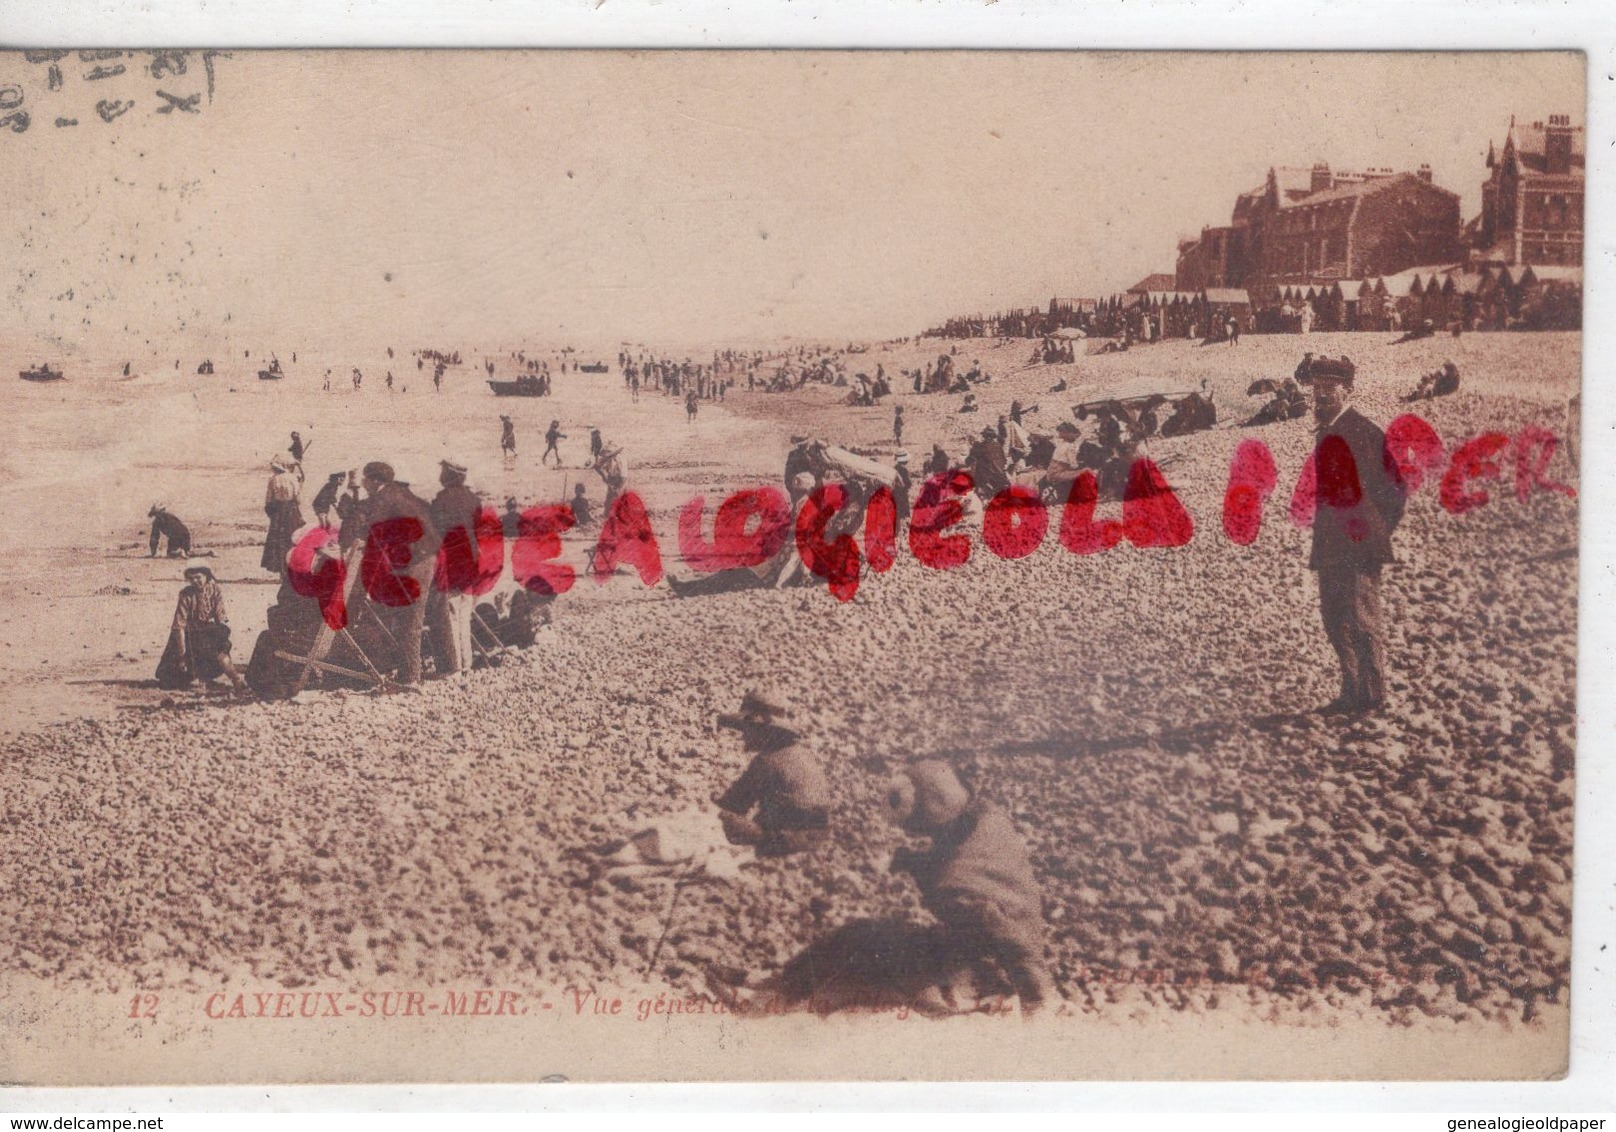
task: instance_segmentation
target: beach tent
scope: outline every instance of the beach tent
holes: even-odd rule
[[[895,469],[841,447],[829,445],[823,449],[823,457],[827,465],[850,477],[869,480],[890,488],[896,485],[897,478]]]

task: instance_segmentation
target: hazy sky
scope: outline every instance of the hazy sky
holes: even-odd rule
[[[860,337],[910,334],[948,315],[1120,290],[1150,271],[1172,271],[1177,237],[1226,220],[1235,194],[1260,183],[1269,165],[1433,166],[1437,183],[1460,193],[1466,217],[1478,210],[1485,151],[1513,113],[1530,120],[1565,111],[1583,122],[1583,58],[1575,55],[1135,55],[1117,54],[240,52],[216,62],[216,91],[195,113],[156,114],[156,87],[179,97],[206,90],[198,55],[183,76],[150,77],[145,54],[125,60],[126,75],[86,81],[96,62],[64,59],[62,90],[46,90],[44,65],[0,55],[0,92],[15,83],[33,114],[27,133],[0,132],[0,247],[7,249],[2,333],[75,339],[217,333],[283,343],[361,338],[402,343],[562,339],[657,342],[799,336]],[[109,124],[96,115],[97,100],[135,102]]]

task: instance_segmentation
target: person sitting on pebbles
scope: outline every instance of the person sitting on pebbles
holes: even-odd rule
[[[949,931],[963,960],[997,960],[1020,999],[1024,1015],[1035,1013],[1055,991],[1044,956],[1044,926],[1041,896],[1026,845],[1003,807],[973,798],[949,763],[929,758],[910,765],[894,779],[888,799],[894,818],[905,832],[931,838],[931,847],[924,852],[902,847],[894,855],[890,871],[911,873],[920,889],[923,905]]]
[[[1460,375],[1458,367],[1449,359],[1441,368],[1422,375],[1414,390],[1400,398],[1403,403],[1449,395],[1458,391],[1460,387]]]
[[[776,722],[791,715],[784,705],[755,691],[745,694],[737,714],[720,714],[718,726],[740,732],[745,750],[755,755],[743,773],[725,793],[715,799],[728,840],[733,844],[755,846],[759,857],[778,857],[815,848],[829,838],[830,788],[820,761],[798,744],[799,733]]]
[[[221,588],[215,580],[211,566],[207,562],[194,558],[187,561],[183,571],[186,586],[179,595],[167,646],[160,660],[156,674],[157,683],[165,689],[187,688],[194,680],[210,681],[222,674],[227,675],[238,695],[247,693],[245,681],[230,659],[230,631]]]

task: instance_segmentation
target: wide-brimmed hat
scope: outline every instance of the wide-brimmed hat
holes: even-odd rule
[[[188,578],[192,573],[206,573],[210,579],[215,578],[211,566],[207,561],[197,558],[191,558],[186,561],[181,575]]]
[[[898,463],[907,463],[910,458],[908,451],[900,451],[895,454],[895,461]]]
[[[1057,433],[1064,433],[1069,432],[1075,435],[1079,433],[1080,431],[1077,425],[1071,421],[1061,420],[1056,424],[1055,428]]]
[[[287,471],[287,463],[286,458],[277,456],[271,459],[270,466],[273,471]]]
[[[166,512],[168,508],[167,502],[154,502],[151,506],[149,512],[149,516],[153,516],[161,512]]]
[[[440,464],[443,469],[461,476],[465,476],[468,471],[466,466],[449,459],[440,459]]]
[[[791,718],[792,712],[779,694],[771,690],[752,689],[743,695],[738,714],[743,718],[765,722]]]
[[[744,695],[738,713],[720,713],[717,720],[720,727],[748,734],[766,749],[788,745],[798,738],[798,733],[780,722],[790,718],[790,712],[776,695],[750,691]]]

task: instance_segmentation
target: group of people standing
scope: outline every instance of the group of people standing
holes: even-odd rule
[[[642,388],[683,399],[688,407],[700,400],[722,401],[730,387],[734,386],[736,362],[733,356],[725,357],[715,353],[713,363],[696,363],[687,358],[677,361],[670,358],[642,356],[636,360],[622,353],[619,357],[625,384],[636,401]],[[691,410],[689,414],[693,420],[695,414]]]

